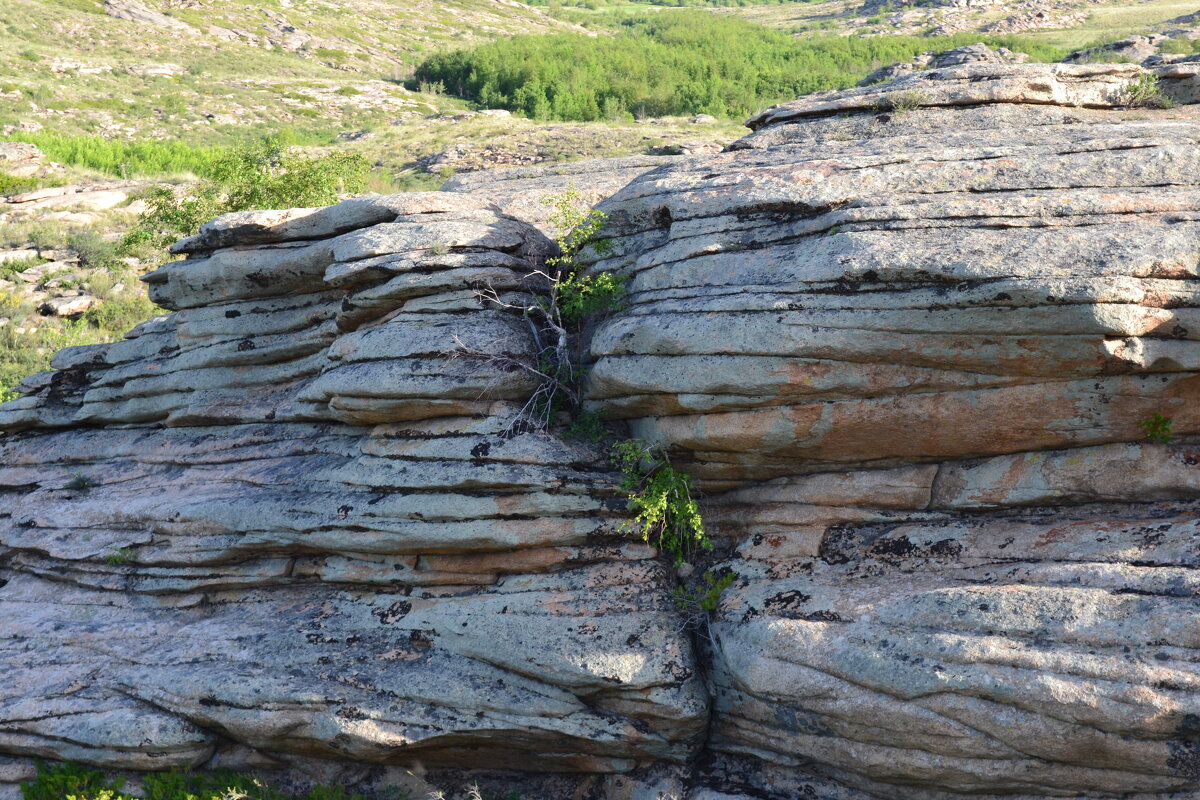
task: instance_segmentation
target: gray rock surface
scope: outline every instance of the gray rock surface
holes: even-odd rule
[[[1099,60],[1122,60],[1129,63],[1142,63],[1161,52],[1161,46],[1170,38],[1162,34],[1150,34],[1129,37],[1097,47],[1078,50],[1069,54],[1062,60],[1066,63],[1083,63]]]
[[[497,169],[463,173],[450,178],[442,187],[442,191],[472,194],[491,203],[502,212],[516,216],[552,236],[559,234],[549,222],[554,209],[544,201],[573,189],[585,203],[594,205],[614,194],[640,175],[678,161],[681,157],[648,155],[578,161],[546,166]]]
[[[5,141],[0,143],[0,167],[5,172],[14,176],[23,177],[35,174],[47,163],[44,154],[34,145],[22,142]]]
[[[946,68],[876,87],[798,100],[752,119],[757,131],[722,154],[643,176],[608,201],[610,254],[593,265],[629,276],[629,306],[595,331],[589,389],[594,407],[627,421],[635,434],[663,444],[710,489],[707,518],[731,551],[711,568],[737,577],[725,593],[704,649],[715,690],[710,752],[754,764],[715,771],[713,788],[770,797],[860,796],[930,800],[954,797],[1196,797],[1197,787],[1196,597],[1195,458],[1200,347],[1194,334],[1200,234],[1200,129],[1194,108],[1134,113],[1079,108],[1145,73],[1132,65],[1084,71],[1038,66]],[[1157,413],[1172,419],[1175,444],[1148,443],[1141,424]],[[924,94],[911,108],[874,108],[880,97],[919,84]]]
[[[868,86],[889,81],[921,71],[975,63],[992,63],[999,64],[1022,63],[1028,60],[1028,55],[1001,47],[994,49],[983,43],[977,43],[943,51],[929,50],[905,62],[901,62],[875,70],[860,82],[858,86]]]
[[[508,213],[562,186],[541,173],[310,209],[228,215],[175,248],[187,256],[148,276],[153,298],[173,310],[113,344],[63,350],[0,414],[0,788],[26,778],[32,757],[71,758],[117,770],[232,766],[314,776],[373,794],[485,768],[487,792],[530,799],[1015,800],[1054,797],[1196,800],[1200,781],[1200,470],[1200,120],[1197,107],[1126,109],[1129,89],[1152,74],[1172,97],[1188,99],[1197,75],[1186,62],[1151,71],[1132,65],[960,65],[783,105],[752,119],[753,133],[721,153],[635,167],[631,182],[603,204],[611,249],[588,267],[629,277],[628,305],[589,326],[588,404],[636,435],[660,443],[698,480],[716,549],[691,574],[734,575],[708,624],[691,636],[672,593],[678,573],[619,525],[626,512],[608,465],[595,449],[510,425],[532,386],[526,374],[447,355],[459,345],[521,357],[531,350],[523,320],[478,303],[480,284],[515,297],[545,290],[523,278],[551,247],[537,227]],[[1143,422],[1169,417],[1171,442],[1148,441]],[[610,163],[574,171],[613,176]]]
[[[191,255],[148,276],[153,298],[178,312],[142,325],[121,343],[67,349],[54,356],[55,372],[26,380],[23,398],[4,407],[0,461],[0,753],[72,759],[113,769],[162,769],[206,765],[231,740],[275,759],[332,759],[362,762],[622,773],[643,762],[685,760],[706,723],[707,700],[653,550],[618,534],[611,477],[595,453],[539,434],[512,435],[507,424],[531,388],[528,377],[445,355],[459,346],[521,354],[530,346],[521,320],[479,307],[472,288],[483,283],[525,292],[524,277],[550,245],[539,232],[463,194],[415,195],[343,203],[330,209],[234,215],[216,220],[179,248]]]
[[[746,124],[754,129],[807,117],[828,117],[833,115],[926,108],[1014,104],[1107,109],[1131,106],[1131,94],[1143,80],[1156,81],[1161,92],[1177,104],[1200,103],[1200,63],[1182,63],[1149,69],[1133,64],[1002,64],[970,63],[908,75],[884,83],[836,92],[819,92],[792,102],[770,107],[751,118]]]
[[[631,308],[602,325],[592,340],[591,396],[613,416],[629,419],[636,433],[692,453],[695,473],[715,482],[764,479],[793,473],[1125,441],[1140,438],[1139,422],[1157,413],[1174,417],[1177,433],[1198,431],[1189,392],[1198,367],[1194,300],[1200,209],[1196,202],[1200,131],[1191,116],[1134,119],[1103,112],[1017,106],[1007,102],[883,112],[849,118],[808,116],[819,105],[843,106],[849,101],[836,97],[825,103],[805,99],[759,116],[760,129],[723,154],[645,176],[605,203],[613,252],[595,266],[630,275]],[[1042,66],[1049,80],[1059,69]]]
[[[192,27],[183,21],[155,9],[146,6],[134,0],[104,0],[103,11],[110,16],[142,25],[147,25],[173,31],[177,33],[194,31]]]

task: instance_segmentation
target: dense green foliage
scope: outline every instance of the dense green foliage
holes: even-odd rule
[[[135,141],[119,140],[90,135],[64,135],[51,132],[15,133],[8,139],[34,144],[53,161],[68,165],[91,169],[118,177],[154,177],[173,174],[206,174],[226,153],[226,149],[215,147],[197,147],[178,141],[139,140]]]
[[[144,791],[136,796],[123,792],[124,782],[121,778],[107,778],[100,771],[69,763],[59,764],[40,764],[37,780],[21,784],[23,800],[160,800],[288,800],[291,796],[272,788],[261,780],[229,771],[194,774],[184,774],[172,772],[145,775],[142,780]],[[339,787],[316,786],[303,796],[301,800],[355,800],[359,797]]]
[[[32,133],[13,133],[4,140],[25,142],[36,146],[51,160],[65,165],[90,169],[120,178],[146,177],[157,178],[173,175],[191,175],[208,177],[230,160],[230,147],[197,145],[178,140],[159,141],[151,139],[129,140],[110,139],[97,135],[67,135],[43,131]],[[270,137],[282,145],[323,144],[329,141],[328,135],[284,130]]]
[[[741,118],[769,105],[816,91],[851,86],[874,67],[910,58],[926,50],[950,48],[980,40],[1030,53],[1037,60],[1055,60],[1063,55],[1049,47],[1017,37],[981,37],[976,34],[947,37],[888,36],[795,38],[736,18],[699,11],[671,11],[622,19],[614,36],[592,37],[580,34],[517,37],[466,50],[432,56],[417,68],[416,80],[444,85],[447,91],[488,107],[505,108],[531,117],[581,121],[700,113]]]
[[[16,176],[0,171],[0,197],[16,194],[49,185],[55,185],[61,182],[35,177],[28,177]]]
[[[203,222],[224,213],[243,210],[321,206],[336,203],[341,193],[360,193],[365,190],[370,165],[361,155],[354,153],[334,153],[322,156],[302,156],[276,138],[266,138],[225,153],[205,170],[208,177],[181,191],[159,186],[145,195],[150,208],[126,238],[126,247],[133,248],[141,246],[162,247],[174,240],[194,233]]]
[[[713,546],[707,534],[697,501],[693,496],[692,477],[672,467],[666,453],[642,440],[630,439],[617,442],[612,446],[611,455],[614,464],[622,473],[621,487],[635,516],[622,527],[638,532],[646,542],[674,557],[676,564],[687,563],[694,552],[701,550],[711,550]],[[718,596],[724,585],[715,592]]]

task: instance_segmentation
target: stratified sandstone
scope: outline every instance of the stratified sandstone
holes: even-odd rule
[[[511,425],[532,384],[529,374],[447,354],[458,346],[519,357],[532,347],[523,319],[479,304],[480,285],[517,297],[545,290],[524,277],[552,246],[534,225],[511,216],[551,192],[531,174],[485,176],[458,191],[357,199],[329,208],[229,215],[176,246],[186,257],[149,276],[153,297],[174,311],[111,345],[63,351],[0,419],[0,761],[0,786],[21,780],[33,755],[139,770],[192,765],[380,765],[340,782],[376,790],[386,766],[526,770],[495,785],[528,798],[928,800],[1069,797],[1195,800],[1200,794],[1200,437],[1200,129],[1196,106],[1127,109],[1151,75],[1176,103],[1196,102],[1200,65],[1181,61],[1149,71],[1133,65],[956,65],[768,109],[750,122],[754,132],[720,154],[629,166],[632,182],[603,204],[611,250],[589,267],[629,278],[628,303],[591,332],[587,403],[636,435],[663,444],[706,490],[705,515],[718,548],[703,568],[736,575],[708,626],[690,639],[670,592],[676,573],[618,527],[624,508],[600,453]],[[1142,422],[1169,417],[1173,441],[1148,441]],[[614,175],[614,164],[573,167],[574,176]]]
[[[525,353],[531,342],[521,319],[480,307],[475,288],[537,292],[523,280],[550,245],[535,229],[459,193],[352,200],[329,209],[239,214],[219,219],[176,248],[190,255],[147,277],[154,300],[178,312],[144,324],[121,343],[62,351],[55,372],[26,381],[27,396],[5,407],[2,422],[14,432],[0,440],[0,631],[0,752],[141,770],[202,765],[231,741],[283,760],[302,756],[370,763],[482,766],[593,772],[627,771],[640,762],[683,760],[693,751],[706,720],[706,700],[653,550],[618,535],[608,467],[587,449],[508,429],[518,401],[532,389],[528,376],[446,356],[461,344],[493,353]]]
[[[605,203],[613,252],[595,269],[616,269],[630,278],[629,308],[603,324],[592,340],[591,398],[642,436],[666,444],[711,488],[709,519],[733,552],[713,568],[735,573],[707,642],[716,699],[709,751],[729,761],[712,780],[777,797],[835,796],[821,780],[878,798],[1195,796],[1200,769],[1200,703],[1196,446],[1187,437],[1200,431],[1200,302],[1200,128],[1193,110],[1116,111],[1141,67],[967,66],[930,71],[880,86],[803,99],[759,114],[753,133],[720,155],[644,176]],[[1171,419],[1178,444],[1148,444],[1141,423],[1158,413]],[[1163,72],[1163,88],[1183,94],[1194,78]]]
[[[631,419],[636,433],[692,452],[697,474],[715,481],[755,480],[807,471],[1128,441],[1141,437],[1139,422],[1157,413],[1174,417],[1178,434],[1200,430],[1196,396],[1200,312],[1193,300],[1200,226],[1195,176],[1200,175],[1200,130],[1190,118],[1143,118],[1077,109],[1016,106],[1011,103],[1045,87],[1047,96],[1065,91],[1085,105],[1143,72],[1127,64],[1093,68],[979,65],[948,69],[768,110],[750,123],[761,128],[720,155],[649,174],[605,203],[615,254],[596,265],[631,275],[632,306],[596,332],[591,395],[615,416]],[[823,113],[870,109],[898,86],[921,86],[921,107],[841,118]],[[956,109],[959,91],[981,99],[969,108]]]

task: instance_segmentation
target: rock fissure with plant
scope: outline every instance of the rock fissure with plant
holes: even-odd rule
[[[620,474],[618,488],[633,517],[620,525],[620,531],[635,533],[663,554],[684,579],[693,573],[695,558],[713,549],[703,518],[693,478],[673,466],[666,451],[643,440],[619,437],[598,413],[585,409],[581,400],[586,369],[583,363],[585,327],[597,317],[620,311],[626,292],[626,280],[612,272],[587,273],[577,258],[587,249],[591,258],[603,258],[608,251],[607,242],[599,236],[606,218],[602,211],[581,209],[579,194],[571,186],[563,193],[542,199],[554,210],[548,221],[558,232],[553,255],[544,256],[541,267],[526,275],[525,284],[545,289],[522,300],[505,299],[494,286],[479,291],[481,302],[521,315],[528,323],[534,343],[534,358],[528,361],[467,348],[459,340],[450,358],[470,357],[496,366],[508,366],[537,374],[541,383],[510,425],[510,431],[557,429],[560,435],[597,445]],[[702,588],[674,587],[674,599],[689,629],[697,629],[715,606],[720,593],[733,579],[732,574],[716,579],[706,571]]]

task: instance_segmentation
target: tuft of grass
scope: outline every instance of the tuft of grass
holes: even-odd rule
[[[878,105],[879,111],[891,111],[899,114],[903,114],[915,110],[928,101],[928,97],[918,90],[907,90],[898,92],[891,92],[885,95]]]
[[[132,550],[127,547],[110,551],[102,558],[108,565],[118,566],[126,564],[132,561]]]
[[[75,474],[69,482],[65,484],[64,488],[74,491],[85,492],[89,491],[92,486],[92,481],[87,477],[81,474]]]
[[[1145,432],[1147,439],[1166,444],[1172,440],[1172,431],[1173,419],[1156,412],[1153,416],[1140,422],[1139,425]]]

